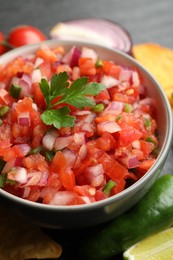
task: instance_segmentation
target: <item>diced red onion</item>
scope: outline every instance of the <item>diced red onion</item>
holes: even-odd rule
[[[86,203],[84,204],[90,204],[91,203],[91,199],[89,197],[85,196],[81,196],[82,200]]]
[[[37,69],[33,70],[31,74],[32,83],[37,83],[41,81],[42,77],[41,71],[38,67]]]
[[[91,111],[87,110],[78,110],[80,111],[76,111],[73,113],[72,114],[76,116],[80,116],[87,115],[91,114]]]
[[[3,88],[1,89],[0,90],[0,97],[3,102],[5,105],[9,105],[10,103],[10,102],[9,98],[7,98],[5,97],[9,95],[9,94],[7,90]]]
[[[22,157],[17,157],[8,161],[7,162],[4,167],[2,171],[2,173],[6,173],[12,169],[14,167],[21,166],[22,164]]]
[[[139,86],[140,84],[139,73],[138,75],[137,71],[133,71],[132,74],[132,82],[134,86]]]
[[[122,111],[124,107],[124,103],[119,101],[112,101],[112,103],[111,101],[107,107],[106,107],[105,111],[109,111],[107,112],[111,111],[115,111],[122,112]]]
[[[17,167],[13,170],[15,171],[8,172],[7,175],[10,180],[13,180],[18,182],[22,184],[26,183],[27,181],[27,172],[25,168],[21,167]]]
[[[134,155],[135,156],[128,156],[124,158],[121,158],[121,162],[126,165],[128,169],[135,168],[138,166],[139,166],[139,162],[138,157]]]
[[[31,79],[30,75],[29,75],[25,73],[24,72],[21,78],[20,79],[21,84],[23,82],[27,83],[30,88],[32,83]]]
[[[97,125],[98,134],[99,132],[100,134],[104,132],[114,133],[120,131],[121,129],[121,128],[116,122],[112,121],[104,121],[106,122],[102,122],[98,124]]]
[[[107,89],[110,88],[115,87],[113,86],[118,86],[120,83],[120,81],[110,76],[105,75],[101,78],[101,82],[100,83],[104,85]]]
[[[73,140],[73,136],[68,136],[66,137],[57,137],[54,144],[54,148],[57,150],[60,150],[68,146]]]
[[[29,187],[24,187],[23,190],[24,188],[23,193],[22,197],[24,198],[27,198],[28,197],[31,190],[31,188]]]
[[[84,122],[88,123],[92,123],[92,121],[96,118],[96,114],[94,113],[89,113],[91,114],[87,114],[89,115],[85,117]]]
[[[56,192],[50,201],[49,204],[54,205],[69,205],[75,198],[77,196],[74,192],[70,191],[60,191]]]
[[[73,167],[75,163],[77,158],[77,154],[73,151],[72,151],[67,148],[66,148],[63,150],[63,154],[66,159],[67,165],[67,167]]]
[[[119,24],[105,19],[93,18],[85,19],[71,20],[61,23],[56,24],[50,31],[50,37],[54,39],[80,40],[84,41],[84,40],[92,43],[96,43],[102,45],[120,50],[129,54],[131,54],[132,46],[132,40],[130,35],[128,31]]]
[[[24,73],[20,79],[19,82],[19,86],[21,87],[20,98],[22,98],[29,95],[31,90],[31,83],[32,85],[31,77],[28,75]]]
[[[104,179],[104,170],[102,164],[97,164],[99,165],[92,166],[87,168],[86,172],[84,174],[87,179],[87,180],[92,186],[97,187],[101,185],[103,183]]]
[[[85,133],[81,132],[77,133],[76,132],[73,136],[74,138],[74,142],[79,145],[80,145],[84,144],[86,140],[85,139]]]
[[[21,113],[18,117],[18,124],[22,126],[30,126],[31,124],[30,116],[29,112],[25,112]]]
[[[121,67],[120,76],[119,74],[119,79],[121,82],[124,81],[128,81],[129,82],[132,76],[132,71],[128,69],[122,68]]]
[[[44,148],[50,151],[53,150],[54,144],[57,137],[56,136],[51,134],[52,133],[45,133],[47,134],[43,137],[42,142],[42,144]]]
[[[82,123],[81,127],[81,131],[88,132],[92,132],[93,130],[93,128],[91,124],[86,122],[87,123],[83,122],[85,123]]]
[[[66,53],[62,60],[62,62],[69,64],[72,69],[73,67],[78,65],[78,61],[81,55],[81,52],[77,47],[73,46],[70,51]]]
[[[25,144],[18,144],[16,145],[20,150],[23,155],[24,156],[25,156],[30,152],[31,148],[28,144],[24,143]]]
[[[84,160],[86,158],[87,154],[87,148],[86,144],[83,144],[80,148],[78,154],[80,158],[80,159]]]
[[[46,172],[42,172],[40,180],[38,184],[37,185],[41,187],[44,186],[46,186],[48,179],[48,173]]]
[[[132,147],[136,149],[141,149],[140,141],[138,140],[136,140],[132,142]]]
[[[27,184],[26,182],[25,186],[31,186],[38,185],[38,184],[40,181],[42,174],[42,172],[38,171],[33,171],[27,174]]]
[[[44,61],[45,60],[40,57],[37,57],[34,64],[34,68],[36,69],[40,66],[38,65],[41,65]]]
[[[85,47],[83,47],[81,53],[81,57],[84,58],[91,58],[92,59],[95,64],[98,58],[98,55],[97,54],[93,49]]]

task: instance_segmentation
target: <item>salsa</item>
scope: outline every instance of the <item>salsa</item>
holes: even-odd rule
[[[52,48],[43,44],[34,54],[18,57],[4,66],[0,66],[0,187],[8,192],[24,199],[41,203],[55,205],[76,205],[92,203],[112,196],[122,191],[140,179],[150,168],[154,163],[157,157],[158,151],[157,124],[154,112],[154,100],[148,96],[141,76],[135,67],[121,66],[112,61],[105,60],[98,56],[95,50],[84,46],[80,49],[74,46],[66,53],[62,45]],[[84,106],[87,100],[88,105]],[[96,94],[97,86],[99,89]]]

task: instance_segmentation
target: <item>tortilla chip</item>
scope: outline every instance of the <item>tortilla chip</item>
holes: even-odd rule
[[[154,43],[143,43],[145,44],[141,44],[135,45],[133,47],[133,52],[134,58],[138,61],[153,75],[163,88],[166,94],[172,105],[173,105],[173,96],[172,98],[173,90],[173,50]]]
[[[0,260],[14,260],[37,259],[45,259],[50,258],[55,259],[59,258],[62,252],[62,249],[60,245],[52,240],[50,237],[43,233],[41,229],[38,227],[17,216],[13,211],[6,207],[0,204]]]

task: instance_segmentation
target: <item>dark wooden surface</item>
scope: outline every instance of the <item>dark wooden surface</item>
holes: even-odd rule
[[[158,43],[173,49],[173,0],[100,0],[17,0],[13,1],[9,0],[0,0],[0,30],[7,34],[12,27],[22,24],[29,24],[40,28],[49,38],[49,31],[56,23],[70,19],[94,17],[105,18],[110,19],[121,24],[123,26],[130,32],[134,44],[144,42],[153,42]],[[80,237],[85,236],[86,230],[74,231],[76,230],[68,231],[55,231],[46,230],[50,235],[63,245],[64,254],[60,259],[70,259],[75,258],[75,253]],[[168,158],[162,171],[162,173],[173,173],[173,167],[172,162],[173,158],[172,147],[171,149]],[[121,256],[116,258],[121,260]]]

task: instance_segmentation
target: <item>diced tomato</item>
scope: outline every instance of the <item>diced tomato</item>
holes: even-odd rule
[[[39,69],[41,70],[42,77],[44,77],[49,80],[50,79],[52,74],[51,67],[51,62],[48,60],[46,60],[39,65]]]
[[[95,98],[96,102],[102,102],[106,100],[110,100],[110,96],[108,90],[106,89],[104,90],[102,90],[98,95],[97,94]]]
[[[37,202],[40,196],[40,188],[37,186],[32,186],[31,188],[30,186],[30,191],[28,197],[27,195],[27,200],[34,201],[36,202],[36,200]]]
[[[102,190],[97,190],[95,196],[96,201],[99,201],[104,199],[108,197]]]
[[[33,83],[32,86],[32,93],[35,103],[40,105],[41,108],[45,109],[46,107],[45,99],[44,98],[43,94],[40,89],[39,84],[40,83]]]
[[[116,141],[114,137],[109,133],[107,132],[103,132],[103,134],[96,140],[96,144],[98,148],[104,151],[109,151],[116,148]]]
[[[0,104],[3,105],[7,105],[11,106],[11,105],[14,101],[15,100],[11,97],[13,96],[10,96],[9,92],[4,89],[0,89]]]
[[[23,166],[30,170],[36,170],[46,172],[48,172],[49,165],[44,156],[43,156],[39,153],[35,153],[37,154],[33,154],[26,156],[23,160]]]
[[[42,144],[42,140],[46,132],[47,128],[44,124],[41,124],[43,123],[37,125],[33,128],[32,139],[32,146],[35,148],[41,145]]]
[[[59,190],[62,186],[62,185],[60,181],[58,173],[52,173],[50,174],[49,175],[47,184],[49,187],[56,188],[54,189]]]
[[[96,70],[95,65],[92,59],[90,58],[81,57],[80,59],[79,57],[79,64],[80,72],[81,76],[92,76],[96,74]]]
[[[118,184],[121,179],[124,179],[128,172],[127,169],[115,160],[111,156],[106,153],[104,153],[100,156],[99,161],[101,163],[102,163],[105,173],[108,176],[114,181]]]
[[[51,163],[50,167],[51,171],[57,173],[59,172],[62,167],[62,169],[64,168],[65,170],[66,166],[66,160],[62,152],[61,151],[57,151]]]
[[[140,144],[141,150],[142,150],[144,154],[144,158],[147,158],[150,153],[154,150],[155,146],[155,144],[151,142],[143,141],[145,140],[140,140]]]
[[[142,137],[142,133],[136,129],[132,127],[127,127],[123,129],[120,129],[122,130],[116,133],[118,137],[118,143],[120,147],[122,146],[126,146],[132,142],[136,140],[138,140]]]
[[[116,78],[117,79],[119,79],[119,75],[120,75],[121,68],[120,66],[115,64],[115,63],[104,60],[102,61],[103,65],[103,69],[105,74]]]
[[[156,160],[157,159],[152,158],[148,158],[148,159],[143,160],[137,168],[137,174],[138,178],[140,178],[152,167]]]
[[[3,155],[3,159],[6,161],[8,161],[15,158],[19,157],[23,157],[27,154],[23,153],[23,150],[22,150],[20,145],[15,145],[13,146],[7,149],[9,150]]]
[[[9,62],[1,72],[1,80],[4,81],[8,81],[8,79],[14,76],[18,73],[21,72],[29,74],[31,74],[32,71],[34,67],[32,63],[28,61],[28,62],[25,60],[20,56],[21,57],[18,57],[14,60],[11,62]]]
[[[54,62],[57,60],[57,57],[55,53],[48,47],[44,48],[37,49],[39,50],[36,52],[36,56],[39,57],[40,57],[47,61]]]

